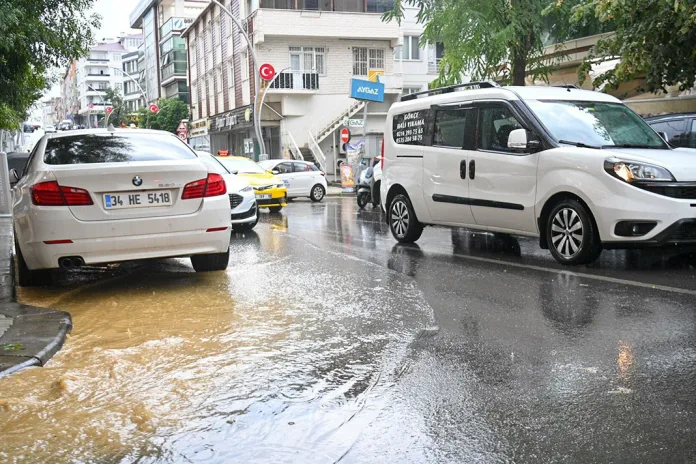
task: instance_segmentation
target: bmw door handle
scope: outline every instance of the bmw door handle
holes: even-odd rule
[[[474,179],[475,177],[475,160],[471,160],[469,163],[469,177],[470,179]]]
[[[462,179],[466,179],[467,163],[467,162],[468,161],[464,160],[460,162],[460,178]]]

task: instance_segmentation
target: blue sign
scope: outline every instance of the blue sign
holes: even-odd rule
[[[350,97],[359,100],[379,102],[384,102],[384,91],[385,87],[383,83],[353,78],[351,85],[351,92]]]

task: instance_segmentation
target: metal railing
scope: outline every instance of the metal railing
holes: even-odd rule
[[[286,131],[286,135],[287,135],[290,142],[289,147],[294,159],[296,160],[300,160],[304,161],[304,157],[300,149],[291,133],[288,131]]]
[[[173,62],[162,68],[162,79],[163,81],[173,76],[181,76],[185,77],[187,74],[187,62]]]
[[[439,73],[439,68],[441,59],[439,57],[434,60],[431,59],[428,63],[428,73],[435,74]]]
[[[319,74],[315,73],[307,73],[283,72],[278,75],[276,79],[269,88],[274,89],[308,90],[319,90]]]
[[[316,161],[320,168],[326,169],[327,165],[326,164],[326,157],[320,147],[317,141],[311,131],[308,131],[309,138],[309,142],[308,144],[309,148],[314,156]]]

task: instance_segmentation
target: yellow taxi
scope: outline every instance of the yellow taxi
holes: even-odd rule
[[[282,179],[263,168],[251,159],[240,156],[215,156],[225,167],[230,173],[239,175],[249,182],[255,192],[258,207],[269,209],[271,213],[278,213],[287,203],[287,189]]]

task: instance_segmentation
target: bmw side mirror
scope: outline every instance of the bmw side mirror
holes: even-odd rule
[[[11,183],[15,183],[19,181],[22,177],[22,173],[17,170],[16,168],[12,168],[10,171],[10,179]]]
[[[658,132],[658,134],[665,142],[669,143],[669,137],[666,132]]]

